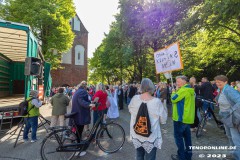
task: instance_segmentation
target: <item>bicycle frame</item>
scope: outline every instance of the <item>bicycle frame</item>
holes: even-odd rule
[[[210,114],[212,115],[214,119],[217,124],[218,125],[222,124],[216,117],[213,111],[210,106],[211,105],[218,106],[217,105],[217,104],[208,100],[198,98],[198,100],[201,100],[203,102],[208,102],[206,103],[211,104],[209,105],[208,105],[206,110],[204,112],[204,118],[208,119],[207,118],[209,117],[208,113],[212,113]]]
[[[208,107],[205,113],[206,118],[208,118],[208,113],[212,113],[211,114],[213,117],[216,123],[219,124],[219,121],[216,117],[212,109],[208,106]]]
[[[104,114],[98,115],[100,115],[97,121],[94,125],[89,134],[88,138],[86,140],[80,141],[80,143],[71,144],[63,145],[61,141],[62,140],[58,140],[59,145],[60,144],[58,148],[57,149],[58,152],[73,152],[82,151],[83,148],[88,148],[89,145],[93,139],[96,134],[97,131],[100,125],[103,125],[104,127],[104,124],[101,124]],[[108,137],[109,136],[111,139],[111,135],[108,132],[107,130]],[[77,134],[79,134],[78,132]],[[56,138],[56,135],[55,136]],[[74,148],[75,147],[77,148]]]

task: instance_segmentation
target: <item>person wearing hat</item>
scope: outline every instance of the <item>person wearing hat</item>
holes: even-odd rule
[[[172,160],[191,160],[192,158],[192,151],[190,147],[192,145],[190,128],[190,124],[194,124],[195,110],[195,93],[193,88],[188,84],[187,83],[188,81],[186,76],[177,76],[176,78],[177,90],[173,89],[171,97],[171,99],[173,106],[173,112],[172,117],[174,125],[174,134],[175,142],[178,148],[177,155],[173,155],[171,156]]]
[[[28,135],[30,128],[31,130],[31,142],[36,142],[37,140],[36,134],[38,126],[38,116],[40,115],[39,110],[39,109],[43,104],[38,98],[38,94],[40,93],[36,90],[31,90],[30,93],[30,97],[26,99],[31,101],[28,102],[28,115],[24,117],[25,126],[24,130],[23,137],[24,142],[27,142],[29,140]]]

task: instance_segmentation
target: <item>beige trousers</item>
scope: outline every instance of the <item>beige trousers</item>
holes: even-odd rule
[[[50,127],[54,127],[57,126],[58,121],[59,119],[59,126],[65,126],[66,124],[65,125],[64,115],[57,115],[59,116],[52,115],[51,119],[51,123]]]

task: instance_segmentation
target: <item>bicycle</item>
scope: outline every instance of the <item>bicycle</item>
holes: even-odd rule
[[[74,133],[71,128],[67,127],[68,126],[62,127],[55,127],[51,128],[51,132],[43,141],[41,147],[41,158],[44,160],[50,160],[54,159],[63,160],[70,160],[77,155],[77,152],[81,153],[81,152],[86,150],[89,146],[94,138],[96,137],[96,143],[100,149],[106,153],[114,153],[121,149],[125,141],[125,132],[121,125],[118,124],[113,121],[106,123],[107,124],[102,123],[103,118],[104,114],[100,114],[98,111],[99,117],[97,121],[92,128],[89,133],[86,140],[81,140],[79,144],[77,141],[77,136],[78,132]],[[71,126],[76,127],[74,120],[72,119],[76,113],[65,114],[65,118],[71,118],[73,125]]]
[[[210,106],[212,105],[213,106],[217,106],[217,104],[213,102],[203,99],[199,98],[196,99],[198,100],[202,100],[200,101],[205,102],[209,104],[210,104],[204,112],[203,108],[201,112],[200,110],[201,114],[200,112],[202,118],[201,119],[196,132],[196,136],[198,139],[201,135],[202,137],[202,131],[203,131],[207,121],[210,117],[210,115],[212,115],[218,127],[218,128],[223,129],[224,129],[224,126],[222,122],[217,119],[213,111]]]

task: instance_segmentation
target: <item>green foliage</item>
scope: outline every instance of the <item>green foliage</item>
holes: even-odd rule
[[[191,76],[194,75],[199,79],[202,77],[207,75],[210,79],[219,74],[223,74],[227,75],[230,79],[235,80],[239,78],[240,76],[239,72],[240,64],[239,65],[240,55],[239,46],[233,42],[228,40],[229,37],[235,38],[236,41],[240,39],[236,36],[232,35],[230,31],[226,31],[221,28],[210,33],[210,31],[206,30],[201,30],[192,36],[191,39],[186,40],[184,44],[186,48],[184,46],[183,53],[183,57],[185,64],[184,74]]]
[[[35,35],[41,42],[42,47],[42,51],[47,61],[51,63],[53,68],[58,68],[61,60],[61,54],[67,51],[72,45],[74,38],[74,34],[71,29],[69,21],[75,14],[75,10],[74,5],[72,0],[40,0],[42,1],[36,0],[6,0],[6,5],[0,5],[0,17],[6,20],[27,24],[31,26],[33,31]],[[57,54],[53,54],[53,50],[57,51]]]
[[[155,75],[155,67],[153,57],[153,52],[176,41],[180,41],[182,55],[184,66],[184,70],[173,73],[175,74],[184,74],[188,76],[194,76],[198,78],[205,76],[211,79],[218,74],[225,74],[232,80],[239,79],[240,75],[239,55],[240,37],[240,1],[236,0],[227,0],[223,1],[215,0],[159,0],[146,1],[142,0],[119,0],[120,13],[116,16],[116,20],[110,28],[110,32],[103,41],[100,47],[95,51],[94,56],[90,61],[90,78],[94,77],[106,82],[111,83],[124,80],[127,82],[140,81],[144,77],[151,78],[154,82],[158,81],[158,76]]]
[[[240,75],[240,67],[239,63],[240,57],[239,58],[240,53],[239,49],[240,43],[240,10],[239,12],[240,2],[233,0],[219,1],[213,0],[209,0],[189,10],[189,14],[186,18],[182,23],[180,29],[185,32],[181,36],[183,47],[183,57],[185,66],[184,73],[190,76],[194,75],[199,78],[203,76],[209,77],[210,79],[219,74],[224,74],[228,76],[231,80],[235,80],[239,79]]]
[[[124,41],[124,37],[122,37],[122,36],[119,29],[119,24],[115,23],[114,22],[111,26],[111,30],[108,35],[105,35],[106,37],[103,41],[101,45],[98,47],[94,53],[94,57],[89,60],[90,78],[89,76],[90,81],[96,82],[98,81],[107,82],[108,84],[113,83],[118,81],[121,82],[124,76],[124,79],[126,74],[125,75],[124,69],[130,62],[131,61],[127,58],[130,57],[131,51],[131,46]]]

